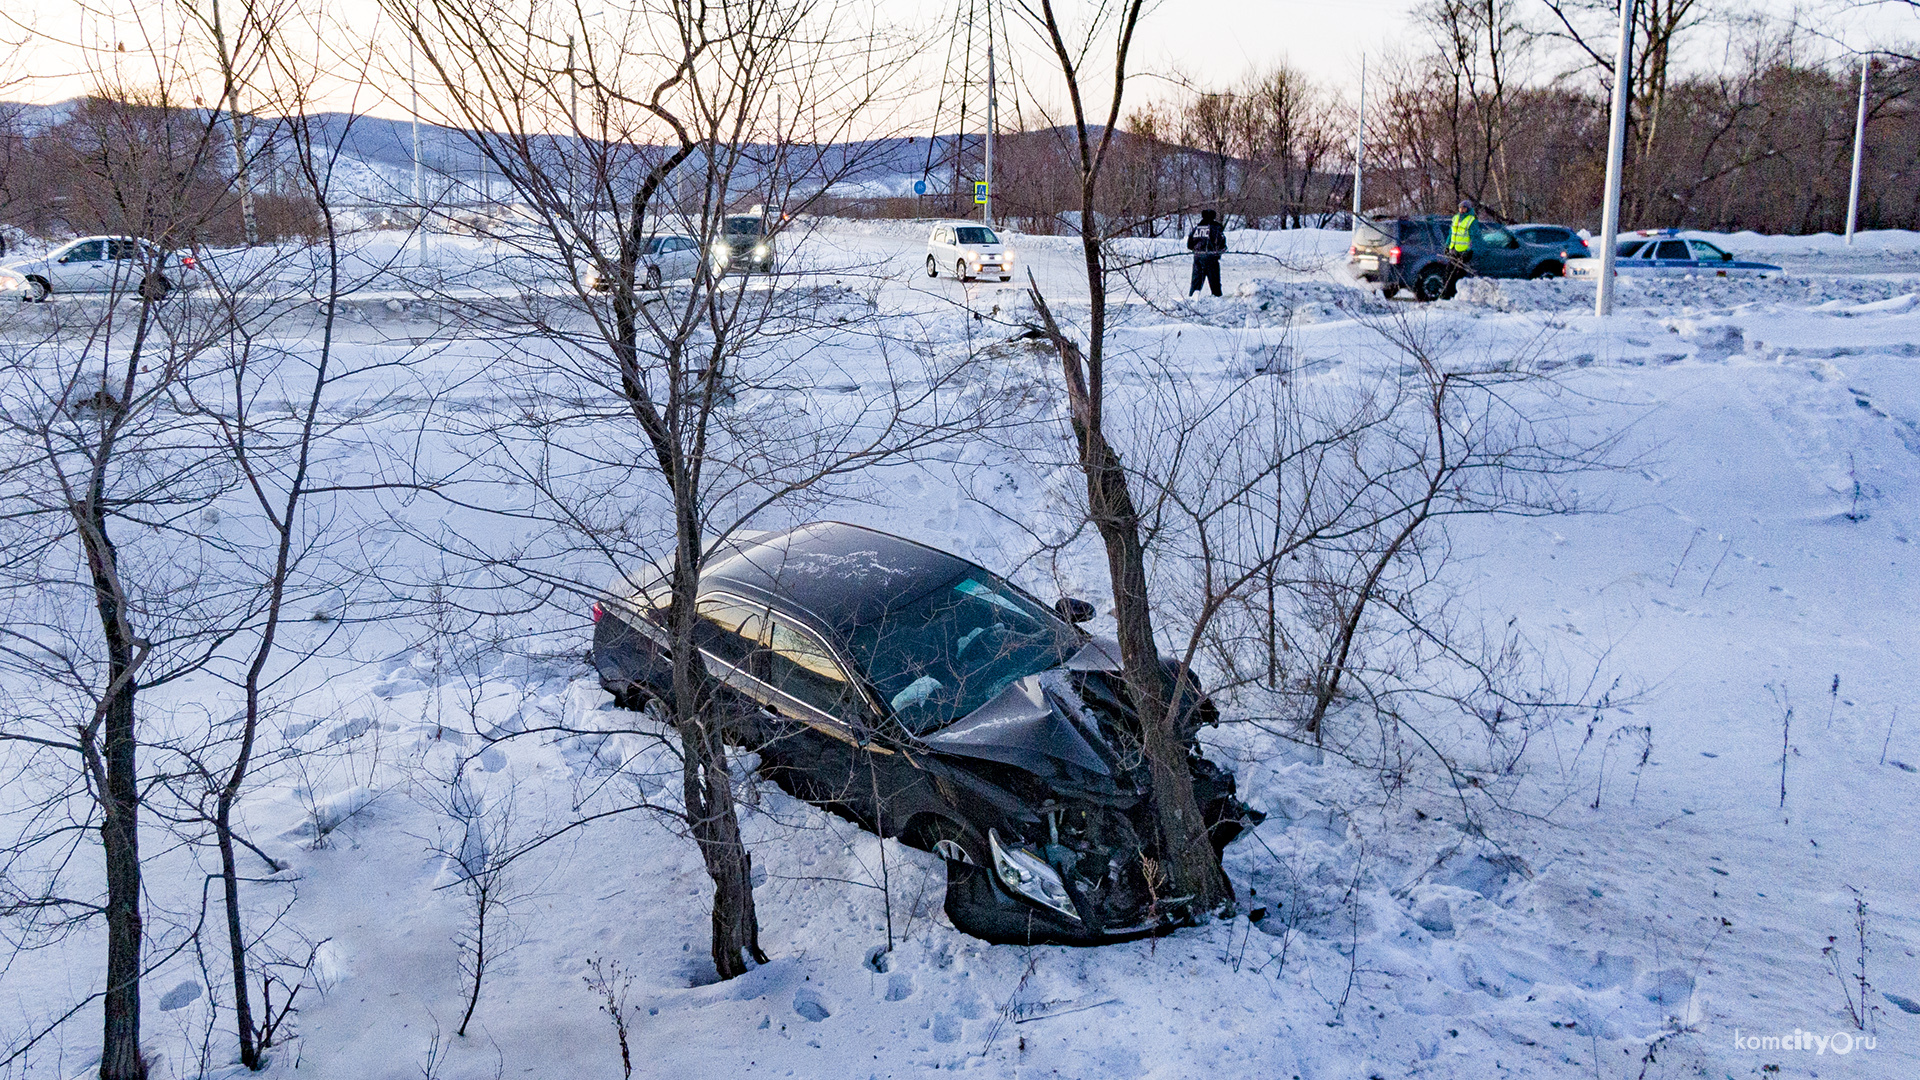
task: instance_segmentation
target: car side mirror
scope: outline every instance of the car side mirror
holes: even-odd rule
[[[1092,604],[1082,599],[1070,597],[1062,597],[1056,601],[1053,607],[1056,613],[1066,621],[1077,624],[1091,620],[1096,616],[1096,610]]]
[[[69,255],[63,255],[56,261],[61,264],[65,264],[69,262],[72,257]]]
[[[1720,257],[1722,262],[1729,262],[1733,260],[1733,257],[1731,253],[1722,251]]]

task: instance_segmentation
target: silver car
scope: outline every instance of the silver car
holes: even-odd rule
[[[955,279],[964,281],[979,277],[993,276],[1004,282],[1009,280],[1013,269],[1014,253],[990,227],[976,221],[954,220],[935,223],[929,235],[926,271],[929,277],[938,277],[943,269],[950,268]]]
[[[643,241],[635,266],[636,286],[647,289],[660,289],[665,282],[691,279],[699,269],[701,259],[698,242],[692,237],[677,235],[652,235]],[[609,291],[612,284],[597,269],[588,271],[586,283],[589,289],[599,292]]]
[[[93,236],[74,240],[39,258],[12,261],[0,266],[0,273],[24,279],[24,299],[39,303],[58,293],[136,293],[144,300],[157,300],[186,283],[198,264],[191,255],[176,255],[164,251],[147,240],[121,236]]]

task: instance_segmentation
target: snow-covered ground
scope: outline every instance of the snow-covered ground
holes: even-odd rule
[[[1424,306],[1359,290],[1339,272],[1345,233],[1234,233],[1225,298],[1188,301],[1178,241],[1142,242],[1114,339],[1124,355],[1175,361],[1196,387],[1227,386],[1276,354],[1304,381],[1363,380],[1398,362],[1382,345],[1384,326],[1418,334],[1457,361],[1527,352],[1555,382],[1524,392],[1586,435],[1618,435],[1617,469],[1579,478],[1587,514],[1456,524],[1450,581],[1476,618],[1512,625],[1570,668],[1620,679],[1617,696],[1536,736],[1510,811],[1468,829],[1456,801],[1417,785],[1390,796],[1375,773],[1273,740],[1225,701],[1226,723],[1202,737],[1267,821],[1227,851],[1240,914],[1158,940],[1095,949],[994,947],[956,933],[940,913],[941,863],[757,784],[745,816],[768,966],[720,984],[706,955],[708,885],[697,851],[662,818],[632,813],[575,831],[513,865],[504,942],[465,1038],[453,1035],[465,1005],[456,941],[468,921],[457,872],[473,845],[518,845],[608,784],[670,804],[678,779],[662,747],[632,734],[501,737],[545,726],[598,730],[631,726],[582,663],[587,627],[541,625],[506,652],[450,655],[419,622],[369,629],[351,662],[327,660],[272,747],[306,750],[243,805],[247,833],[286,868],[247,885],[253,915],[297,961],[314,945],[314,974],[269,1077],[619,1077],[619,1044],[588,978],[618,963],[637,1076],[891,1077],[929,1073],[1096,1078],[1920,1077],[1920,703],[1912,699],[1920,602],[1920,235],[1722,239],[1731,251],[1781,260],[1790,274],[1774,281],[1621,281],[1616,317],[1596,320],[1588,288],[1565,282],[1465,282],[1458,299]],[[1030,534],[1065,520],[1064,484],[1007,449],[979,442],[886,470],[843,500],[806,513],[881,526],[1007,570],[1044,597],[1068,590],[1107,610],[1103,558],[1089,538],[1043,567]],[[924,277],[924,225],[829,222],[791,250],[808,275],[876,306],[894,337],[946,349],[1012,337],[1027,310],[1020,286]],[[445,302],[408,298],[403,260],[372,291],[347,303],[344,337],[363,358],[426,348],[425,375],[473,374],[454,395],[462,409],[511,409],[483,361],[500,342],[448,339]],[[146,1031],[163,1076],[196,1076],[225,950],[161,956],[146,982]],[[100,938],[91,929],[0,964],[0,1045],[57,1015],[100,983]],[[203,853],[156,851],[150,929],[166,944],[197,909]],[[1073,238],[1015,237],[1019,258],[1070,319],[1085,294]],[[80,1076],[98,1045],[95,1009],[9,1068],[20,1077]],[[1856,898],[1867,902],[1870,1032],[1848,1018]],[[442,239],[428,249],[438,274],[488,255],[471,242]],[[215,703],[224,690],[204,676],[156,700]],[[876,367],[827,347],[821,384]],[[454,791],[489,808],[483,837],[459,826]],[[46,309],[7,313],[0,335],[28,341]],[[234,1065],[219,1012],[209,1075],[243,1075]],[[1011,348],[1003,359],[1045,387],[1052,369]],[[1123,358],[1113,378],[1122,388],[1156,376]]]

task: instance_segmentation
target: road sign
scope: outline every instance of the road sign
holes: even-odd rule
[[[924,196],[928,190],[928,183],[923,179],[914,182],[913,188],[915,194]]]
[[[974,184],[974,203],[977,205],[984,205],[988,200],[988,194],[989,186],[987,181],[976,181]]]

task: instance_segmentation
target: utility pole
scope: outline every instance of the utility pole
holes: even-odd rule
[[[1856,230],[1858,206],[1863,164],[1863,148],[1868,99],[1868,83],[1871,53],[1862,55],[1859,94],[1857,110],[1848,211],[1845,230],[1846,242],[1850,247],[1853,243]]]
[[[1361,66],[1358,119],[1355,132],[1353,193],[1352,212],[1356,226],[1363,210],[1362,191],[1362,177],[1366,91],[1366,57],[1363,52],[1361,59]]]
[[[986,186],[983,208],[983,220],[990,229],[993,224],[992,200],[994,183],[993,155],[997,117],[997,100],[993,45],[990,35],[986,52],[987,66],[987,125],[984,155],[984,178]],[[1857,154],[1856,150],[1856,190],[1857,186]]]
[[[413,174],[413,200],[417,214],[416,227],[419,232],[418,242],[420,263],[424,266],[427,260],[426,219],[421,136],[420,128],[417,77],[415,62],[416,50],[410,34],[409,43],[409,80],[411,92]]]
[[[1636,0],[1622,0],[1619,40],[1614,71],[1614,82],[1601,236],[1600,275],[1596,292],[1595,314],[1602,317],[1611,315],[1622,181],[1631,67],[1633,24]]]

